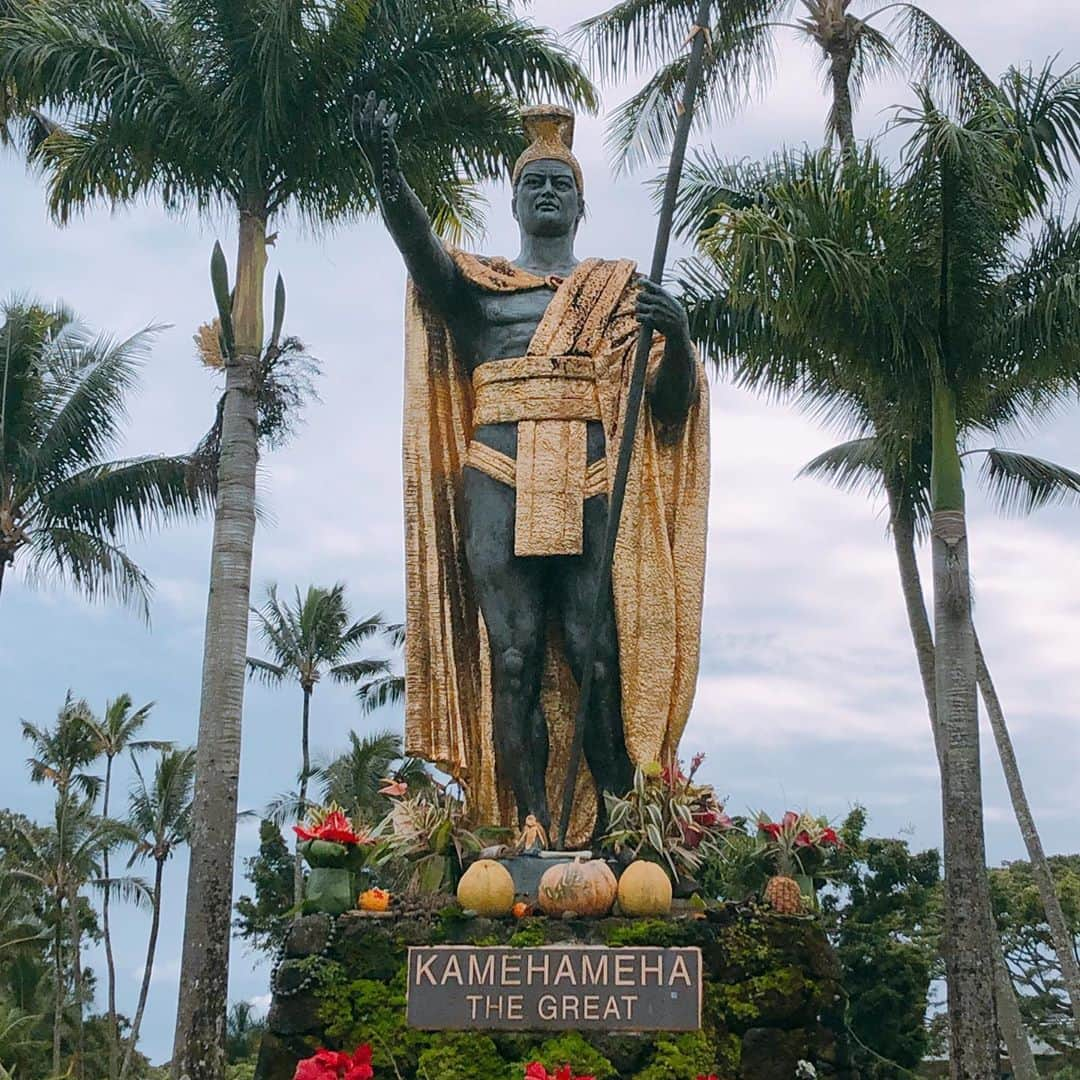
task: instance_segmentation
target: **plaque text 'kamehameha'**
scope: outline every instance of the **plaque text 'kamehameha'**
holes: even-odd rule
[[[697,948],[619,948],[560,946],[528,948],[434,946],[409,948],[408,993],[408,1023],[425,1030],[468,1030],[472,1029],[529,1030],[590,1029],[609,1031],[691,1031],[700,1028],[701,1000],[701,954]]]

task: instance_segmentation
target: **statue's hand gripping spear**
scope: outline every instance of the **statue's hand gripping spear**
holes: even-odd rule
[[[590,636],[584,666],[559,823],[559,843],[565,847],[571,819],[591,696],[597,646],[597,630],[606,598],[611,588],[613,559],[643,396],[648,363],[652,345],[654,327],[645,322],[639,337],[629,389],[615,476],[609,500],[604,553],[597,582]],[[658,285],[662,282],[673,223],[675,207],[698,90],[701,82],[712,0],[701,0],[689,40],[692,44],[677,127],[667,174],[649,278]]]

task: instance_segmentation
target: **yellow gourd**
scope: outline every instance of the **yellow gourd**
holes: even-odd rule
[[[672,905],[672,885],[669,876],[661,866],[644,860],[639,860],[630,864],[622,874],[618,883],[618,900],[621,913],[631,917],[651,917],[668,914]]]
[[[486,918],[509,915],[514,905],[515,891],[513,880],[508,870],[501,864],[493,860],[484,859],[473,863],[461,878],[457,890],[457,898],[462,907]]]

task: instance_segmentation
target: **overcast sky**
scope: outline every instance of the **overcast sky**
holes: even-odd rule
[[[839,818],[855,802],[867,805],[876,834],[905,834],[922,847],[940,843],[939,793],[926,716],[881,506],[795,477],[801,465],[838,439],[804,416],[714,382],[712,503],[701,681],[684,748],[708,752],[705,772],[735,812],[805,808]],[[323,364],[320,395],[293,445],[264,459],[260,484],[266,515],[256,537],[254,588],[345,582],[357,613],[403,614],[400,465],[403,270],[379,223],[364,222],[320,238],[284,223],[269,266],[287,279],[287,330],[302,337]],[[40,184],[9,153],[0,159],[0,292],[67,302],[93,325],[124,336],[150,324],[165,324],[134,400],[125,454],[189,449],[208,426],[218,389],[196,361],[190,335],[213,312],[206,265],[215,238],[234,251],[232,222],[169,218],[153,207],[93,212],[63,230],[47,220]],[[208,523],[168,531],[131,549],[157,585],[151,629],[123,610],[87,604],[66,591],[31,590],[9,575],[0,607],[1,803],[43,817],[50,795],[27,781],[18,720],[49,724],[69,687],[99,710],[120,692],[156,702],[151,734],[189,744],[196,732],[210,531]],[[978,624],[1007,711],[1033,805],[1049,851],[1075,851],[1080,573],[1077,510],[1052,510],[1028,520],[1001,520],[976,492],[973,476],[970,519]],[[1018,5],[1000,0],[928,0],[926,7],[948,25],[991,73],[1060,52],[1064,64],[1080,54],[1080,8],[1071,0]],[[758,106],[699,137],[732,158],[762,156],[786,145],[819,144],[826,107],[811,50],[785,38],[775,81]],[[649,259],[655,218],[643,182],[651,172],[613,179],[602,147],[603,118],[579,122],[577,151],[585,169],[590,213],[578,239],[578,255]],[[249,687],[245,711],[241,806],[256,809],[295,781],[300,692]],[[180,856],[168,871],[161,939],[144,1031],[145,1049],[156,1062],[169,1057],[177,989],[187,856]],[[314,695],[313,746],[323,754],[342,748],[349,730],[401,724],[397,713],[362,719],[347,693],[325,685]],[[1024,855],[987,735],[984,762],[988,845],[992,862]],[[134,1010],[149,918],[134,911],[119,921],[119,1002],[129,1016]],[[1080,468],[1076,408],[1052,425],[1002,442]],[[902,79],[873,88],[855,118],[861,137],[879,131],[892,105],[910,96]],[[506,185],[495,188],[483,250],[513,256],[517,250]],[[237,947],[233,951],[232,998],[261,999],[267,992],[267,966]],[[578,0],[535,0],[529,17],[562,30],[595,8]],[[249,856],[257,845],[256,823],[240,824],[238,855]]]

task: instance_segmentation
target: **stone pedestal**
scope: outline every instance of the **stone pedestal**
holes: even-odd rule
[[[599,1080],[688,1080],[713,1073],[720,1080],[793,1080],[800,1061],[812,1063],[819,1077],[856,1080],[848,1064],[842,1021],[844,1006],[837,962],[820,926],[813,920],[782,917],[732,906],[700,918],[567,920],[532,918],[520,920],[463,919],[448,899],[444,910],[379,918],[351,912],[335,920],[311,915],[292,924],[282,963],[275,969],[272,1004],[255,1080],[292,1080],[296,1062],[321,1046],[353,1050],[359,1043],[372,1043],[377,1076],[416,1080],[512,1080],[522,1074],[522,1063],[537,1059],[569,1064]],[[703,1030],[689,1034],[609,1035],[569,1031],[541,1034],[474,1031],[459,1034],[423,1032],[408,1028],[405,1021],[405,971],[408,945],[459,944],[534,947],[550,944],[687,947],[701,948],[704,974]]]

